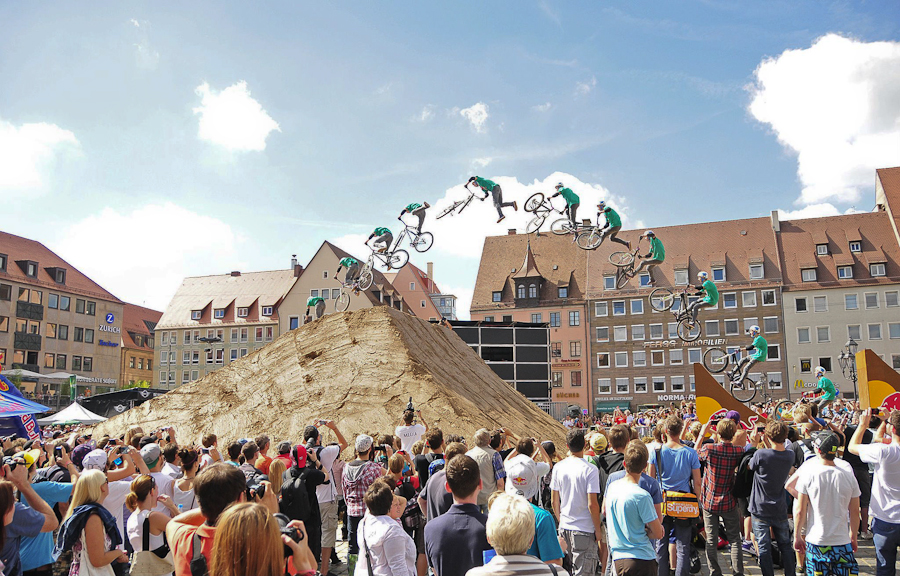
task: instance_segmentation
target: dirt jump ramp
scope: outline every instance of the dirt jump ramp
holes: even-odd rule
[[[329,315],[284,334],[265,347],[202,378],[140,405],[95,427],[94,434],[121,435],[130,425],[141,425],[145,431],[167,425],[175,426],[179,444],[198,443],[203,433],[218,434],[220,451],[232,440],[266,433],[275,441],[287,439],[298,443],[304,427],[319,418],[334,420],[350,443],[357,433],[393,433],[410,396],[430,426],[439,426],[446,434],[457,433],[469,439],[478,428],[494,429],[505,426],[518,435],[554,441],[563,452],[565,428],[496,375],[466,343],[449,330],[385,306]]]

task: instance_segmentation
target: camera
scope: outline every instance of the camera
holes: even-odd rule
[[[63,453],[63,449],[61,445],[54,447],[54,457],[58,459],[62,457]]]
[[[7,456],[3,458],[3,464],[9,466],[9,470],[11,471],[15,470],[18,464],[25,464],[25,461],[21,458],[17,458],[13,456]]]
[[[380,445],[374,445],[372,449],[375,452],[385,452],[386,450],[386,445],[382,444]]]
[[[201,454],[208,454],[210,453],[210,449],[208,448],[201,448]]]
[[[412,399],[412,397],[409,397],[409,400],[406,409],[408,411],[415,411]]]
[[[252,495],[255,491],[256,496],[260,499],[264,498],[265,492],[265,485],[260,483],[258,484],[254,484],[248,485],[247,490],[247,500],[252,502]]]
[[[278,523],[280,529],[280,533],[287,536],[293,541],[298,543],[304,539],[304,533],[297,529],[298,528],[288,526],[290,519],[285,514],[277,513],[274,516]],[[284,554],[285,558],[290,557],[293,553],[292,549],[286,544],[284,546]]]

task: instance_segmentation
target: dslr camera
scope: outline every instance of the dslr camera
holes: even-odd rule
[[[253,502],[252,501],[253,492],[258,498],[261,499],[265,496],[265,485],[260,483],[255,483],[253,484],[248,484],[247,486],[246,493],[247,501]]]
[[[278,523],[281,534],[287,536],[293,541],[298,543],[304,539],[304,533],[297,529],[298,528],[288,526],[290,519],[285,514],[277,513],[274,516]],[[290,557],[293,553],[292,549],[286,544],[284,546],[284,558]]]
[[[21,457],[17,458],[13,456],[7,456],[3,458],[2,464],[9,466],[10,472],[16,469],[17,465],[22,464],[27,464]]]

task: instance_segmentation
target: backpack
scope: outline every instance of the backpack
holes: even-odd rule
[[[441,458],[441,459],[434,460],[429,464],[428,471],[429,478],[437,472],[443,470],[445,466],[445,459]]]
[[[308,469],[304,468],[297,477],[288,471],[289,478],[283,482],[281,492],[282,496],[282,500],[279,506],[280,511],[292,520],[299,520],[304,521],[308,520],[311,514],[311,507],[308,490],[306,486],[306,479],[308,476]]]
[[[750,469],[749,464],[757,448],[750,448],[743,454],[737,469],[734,485],[732,491],[732,495],[737,498],[749,498],[751,494],[752,490],[754,471]]]

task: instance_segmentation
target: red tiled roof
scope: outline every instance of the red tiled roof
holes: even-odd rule
[[[875,187],[884,193],[884,197],[877,193],[877,200],[884,203],[889,215],[891,216],[895,235],[900,242],[900,167],[877,169],[876,174],[877,182]]]
[[[125,302],[123,314],[123,322],[122,331],[123,347],[128,348],[141,348],[153,350],[153,348],[145,343],[143,346],[137,346],[132,337],[132,334],[138,334],[146,336],[151,336],[156,325],[162,316],[162,312],[157,311]]]
[[[0,231],[0,253],[8,255],[6,272],[0,271],[0,279],[35,285],[117,303],[121,301],[78,270],[40,242]],[[28,277],[16,261],[32,261],[38,264],[37,278]],[[47,268],[61,268],[66,270],[65,284],[58,284]]]

